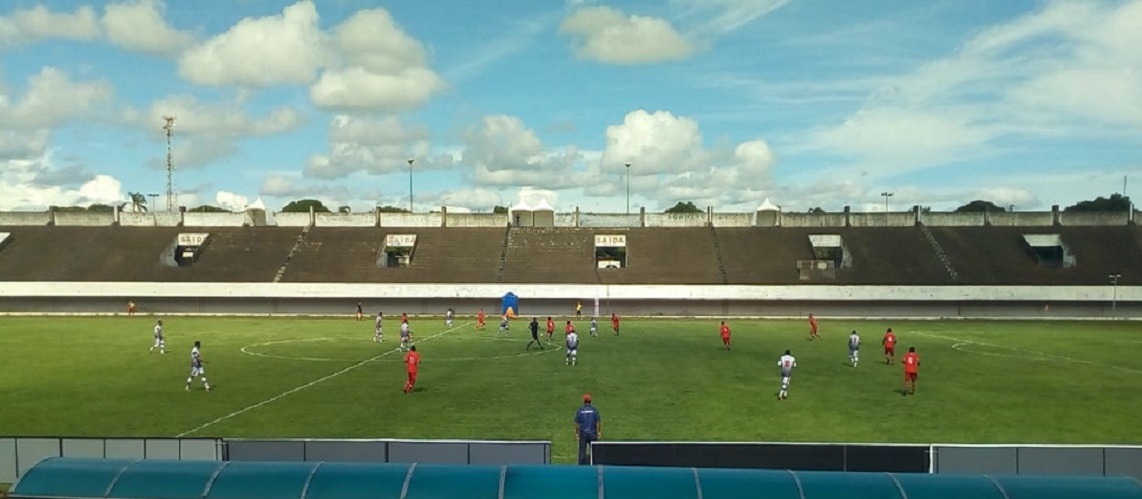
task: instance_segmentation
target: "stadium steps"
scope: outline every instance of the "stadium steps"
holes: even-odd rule
[[[813,251],[808,238],[810,234],[830,233],[820,229],[798,228],[751,227],[717,227],[713,230],[717,235],[727,281],[731,284],[801,284],[796,266],[798,260],[813,259]]]
[[[280,282],[298,249],[303,245],[309,232],[313,225],[309,224],[304,227],[291,248],[283,263],[279,268],[276,273],[273,280],[274,284]]]
[[[511,240],[512,228],[509,224],[505,230],[499,265],[497,272],[496,283],[502,283],[508,255],[508,250]]]
[[[586,283],[597,282],[598,278],[595,274],[594,230],[582,228],[525,228],[511,228],[500,282],[511,283]]]
[[[941,246],[927,226],[921,225],[920,227],[925,237],[944,266],[949,275],[953,281],[958,280],[959,277],[957,272],[953,267],[945,252]]]
[[[709,226],[711,237],[713,241],[718,264],[718,268],[723,284],[728,283],[728,279],[722,254],[720,242],[719,242],[717,233],[712,224]]]
[[[627,266],[619,270],[600,272],[600,276],[607,284],[719,284],[724,282],[721,274],[711,233],[707,227],[672,227],[668,228],[632,228],[627,231]]]

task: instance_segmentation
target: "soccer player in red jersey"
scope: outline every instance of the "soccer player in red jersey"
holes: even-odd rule
[[[485,329],[486,323],[486,317],[485,312],[481,309],[477,315],[477,322],[476,329],[481,330]]]
[[[421,361],[420,356],[416,349],[416,345],[412,345],[409,349],[405,356],[404,361],[406,365],[407,373],[408,378],[404,387],[403,392],[407,394],[412,392],[414,388],[418,373],[418,368]]]
[[[819,327],[817,320],[811,312],[808,316],[808,320],[810,328],[810,341],[817,339],[822,339],[818,332]]]
[[[725,322],[726,321],[721,321],[720,330],[720,335],[726,350],[731,350],[731,331],[729,327]]]
[[[555,324],[552,317],[548,316],[546,323],[546,334],[549,341],[551,340],[555,329]]]
[[[915,351],[915,347],[909,347],[908,352],[903,356],[902,363],[904,366],[904,386],[902,395],[915,394],[918,375],[918,369],[920,365],[920,360],[919,356]]]
[[[882,343],[884,347],[884,353],[887,365],[891,365],[894,364],[894,350],[897,339],[891,328],[888,328],[882,340]]]
[[[612,313],[611,322],[615,337],[619,335],[620,327],[620,320],[616,313]]]
[[[572,321],[568,320],[567,322],[566,320],[565,331],[565,336],[569,335],[573,332],[575,332],[575,328],[573,324],[572,325]]]

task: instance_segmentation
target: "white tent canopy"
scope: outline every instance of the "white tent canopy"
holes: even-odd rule
[[[526,203],[527,202],[521,199],[520,201],[510,208],[509,207],[509,212],[518,212],[522,211],[525,212],[529,212],[534,211],[534,208]]]
[[[531,209],[534,211],[554,212],[554,208],[550,205],[546,199],[542,199]]]
[[[779,206],[772,203],[769,198],[765,198],[763,202],[757,209],[757,211],[781,211],[781,208]]]

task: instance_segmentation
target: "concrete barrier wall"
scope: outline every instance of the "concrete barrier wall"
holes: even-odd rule
[[[310,213],[278,212],[273,214],[274,219],[278,226],[289,227],[304,227],[310,224]]]
[[[636,212],[629,215],[623,214],[579,213],[579,227],[637,227],[641,226],[641,215]]]
[[[922,224],[930,226],[981,226],[985,225],[985,213],[981,212],[976,213],[920,212],[920,220]]]
[[[704,212],[702,213],[646,213],[645,218],[645,225],[648,227],[701,227],[706,226],[709,220],[708,214]]]
[[[380,213],[380,225],[383,227],[442,227],[443,215],[440,213],[386,213]]]
[[[779,225],[783,227],[846,227],[846,217],[844,213],[825,213],[821,214],[799,213],[783,213],[779,214]]]
[[[537,465],[550,464],[550,441],[481,441],[459,440],[400,440],[390,439],[344,440],[309,439],[305,440],[225,440],[223,459],[233,461],[335,461],[438,464],[507,465],[531,464]]]
[[[722,213],[714,212],[711,219],[712,223],[715,227],[749,227],[753,226],[756,218],[756,213]]]
[[[50,211],[38,212],[4,212],[0,211],[0,226],[14,226],[37,225],[48,225],[52,219]]]
[[[247,221],[247,217],[245,213],[241,212],[236,213],[228,212],[224,213],[220,212],[211,213],[199,212],[187,212],[183,214],[183,225],[189,227],[240,227],[245,225]]]
[[[449,227],[506,227],[509,219],[507,213],[466,214],[462,213],[448,213],[446,216],[446,225]]]
[[[867,213],[869,212],[853,213],[849,213],[849,225],[855,227],[906,227],[915,225],[915,214],[909,210],[909,212]]]
[[[1125,211],[1119,212],[1071,212],[1063,211],[1059,213],[1060,221],[1060,225],[1067,226],[1100,226],[1127,225],[1130,213]]]
[[[997,212],[988,214],[988,218],[991,225],[996,226],[1016,227],[1023,226],[1027,227],[1050,226],[1054,225],[1054,216],[1052,212]]]
[[[179,225],[182,221],[182,214],[178,212],[167,212],[140,213],[128,212],[124,213],[120,213],[120,225],[130,227],[151,227],[155,226],[164,227],[174,227]]]
[[[375,227],[377,224],[377,215],[375,212],[353,213],[346,214],[338,213],[315,213],[315,226],[320,227]]]
[[[55,212],[54,219],[56,225],[65,226],[111,226],[115,221],[115,214],[111,212],[102,213],[96,212]]]

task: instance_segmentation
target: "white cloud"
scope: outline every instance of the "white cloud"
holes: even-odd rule
[[[461,187],[427,194],[426,198],[430,204],[441,206],[460,207],[479,212],[490,212],[496,206],[503,206],[507,201],[498,191],[480,187]]]
[[[629,113],[625,116],[622,124],[608,126],[606,130],[606,147],[601,161],[604,170],[618,170],[627,162],[632,163],[632,168],[638,175],[687,171],[695,167],[700,167],[706,158],[702,146],[702,138],[697,121],[686,117],[677,117],[668,111],[656,111],[652,113],[640,109]]]
[[[713,36],[728,33],[742,28],[762,17],[788,4],[791,0],[674,0],[689,15],[696,15],[703,18],[693,30],[694,33],[703,36]]]
[[[428,132],[424,128],[407,126],[397,118],[392,116],[378,119],[368,119],[339,114],[332,119],[328,130],[330,150],[327,154],[310,156],[303,171],[307,177],[333,179],[359,172],[371,174],[383,174],[406,169],[408,158],[415,158],[417,169],[433,169],[451,165],[448,158],[428,154]]]
[[[32,8],[16,10],[7,16],[0,16],[0,49],[45,39],[58,38],[82,41],[95,40],[101,33],[95,10],[88,6],[77,7],[73,12],[55,12],[42,4]]]
[[[282,15],[243,19],[228,30],[185,52],[179,60],[179,73],[191,82],[207,85],[220,85],[233,84],[252,87],[259,87],[282,83],[305,84],[311,82],[326,56],[324,52],[327,42],[318,25],[318,15],[314,2],[303,0],[284,8]]]
[[[602,6],[593,6],[577,9],[560,24],[560,32],[571,36],[573,49],[577,57],[598,62],[617,64],[647,64],[686,58],[694,52],[694,46],[676,31],[669,21],[655,17],[635,15],[627,15],[618,9]]]
[[[161,55],[173,54],[191,45],[194,41],[193,35],[188,32],[178,30],[169,25],[163,18],[164,6],[160,0],[132,0],[128,2],[107,4],[101,22],[109,42],[133,51]]]
[[[482,185],[511,186],[570,187],[582,185],[586,180],[583,176],[571,174],[577,164],[581,163],[582,157],[574,147],[568,147],[558,150],[547,150],[534,131],[526,126],[520,118],[507,115],[484,116],[479,124],[469,127],[464,134],[465,147],[462,156],[463,163],[473,169],[473,178],[476,183]]]
[[[30,129],[55,126],[74,118],[87,115],[100,107],[109,103],[113,92],[110,84],[104,81],[76,82],[65,73],[53,67],[44,67],[40,72],[28,78],[27,88],[22,99],[14,103],[0,91],[0,127]]]
[[[310,89],[310,99],[320,107],[346,112],[366,111],[401,112],[420,106],[446,87],[445,82],[427,66],[424,46],[400,28],[388,12],[382,9],[372,9],[357,12],[334,30],[333,43],[340,61],[325,70],[318,81]]]
[[[1142,1],[1125,2],[1049,2],[1039,10],[980,32],[949,56],[930,61],[907,73],[885,77],[892,83],[875,91],[859,111],[839,125],[811,131],[803,144],[808,150],[833,154],[850,160],[862,171],[883,175],[956,162],[1002,151],[1001,141],[1008,138],[1051,140],[1097,137],[1101,139],[1138,137],[1142,123]]]
[[[215,196],[215,202],[218,206],[229,210],[233,212],[243,211],[249,204],[249,199],[244,196],[226,191],[218,191]]]
[[[318,82],[311,87],[310,96],[314,103],[321,107],[344,111],[361,110],[366,111],[401,112],[420,106],[445,87],[444,83],[435,72],[425,68],[409,68],[395,74],[377,74],[358,67],[354,67],[346,70],[333,70],[325,71]]]
[[[173,154],[178,168],[193,168],[200,167],[232,154],[237,150],[237,143],[246,138],[278,134],[296,129],[303,123],[303,116],[296,110],[289,107],[281,107],[273,109],[263,116],[249,116],[238,102],[203,102],[189,95],[174,95],[155,101],[145,110],[129,108],[123,112],[123,123],[146,131],[153,137],[157,138],[163,134],[164,116],[172,116],[176,118],[174,125],[175,134]],[[155,167],[165,166],[165,158],[154,157],[150,163]]]

